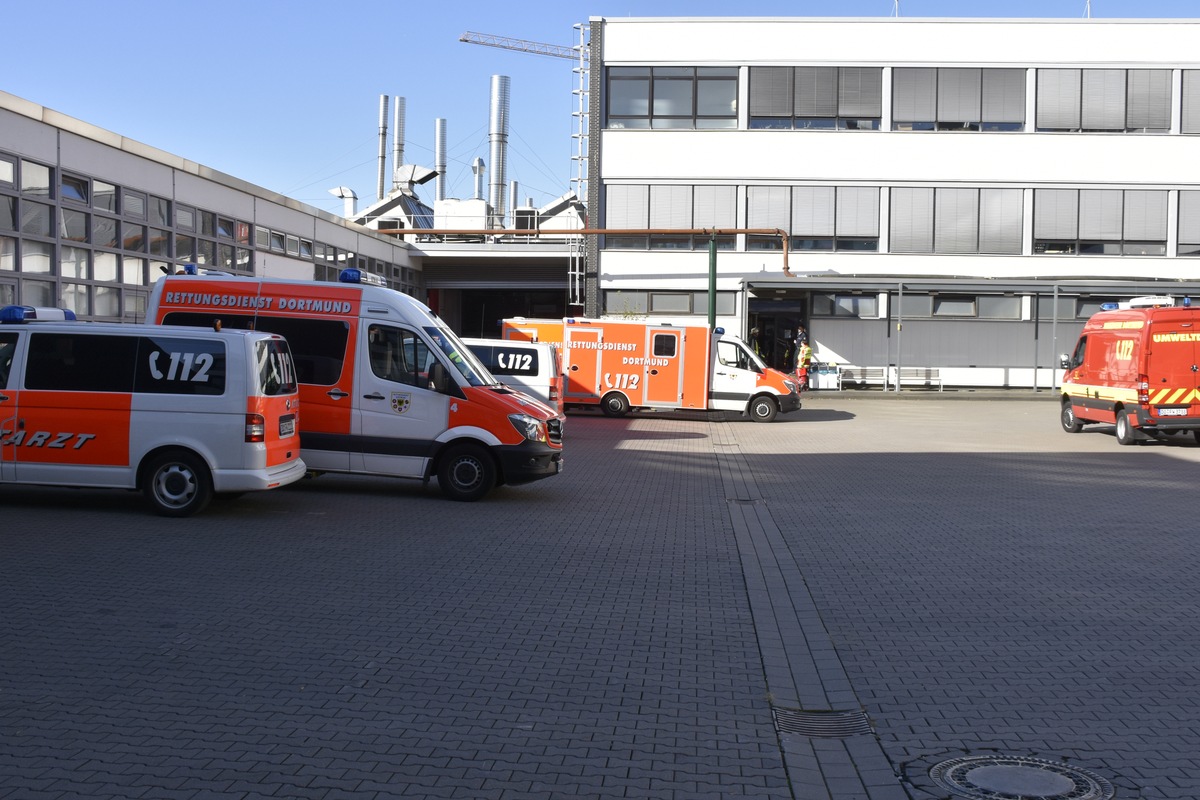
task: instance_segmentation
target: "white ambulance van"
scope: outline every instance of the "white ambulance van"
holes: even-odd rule
[[[463,341],[485,365],[493,375],[514,388],[540,400],[553,408],[559,413],[563,413],[563,391],[564,381],[558,349],[554,344],[504,339],[464,338]]]
[[[525,483],[554,476],[562,470],[563,416],[534,399],[501,384],[431,309],[410,296],[373,283],[357,269],[346,269],[337,283],[244,277],[216,273],[171,275],[160,278],[152,290],[146,318],[167,325],[210,325],[219,320],[225,328],[249,328],[285,335],[294,354],[304,411],[301,423],[301,453],[310,471],[378,475],[428,480],[436,476],[441,493],[453,500],[472,501],[482,498],[496,485]]]
[[[140,489],[153,509],[162,516],[183,517],[203,510],[215,494],[272,489],[300,480],[307,470],[300,456],[297,420],[300,399],[288,343],[280,336],[255,332],[78,322],[70,311],[11,305],[0,310],[0,483]]]

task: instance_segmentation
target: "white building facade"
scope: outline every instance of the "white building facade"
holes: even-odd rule
[[[587,313],[665,318],[708,315],[710,281],[715,285],[717,323],[745,335],[757,327],[770,362],[788,368],[796,326],[806,325],[818,360],[852,366],[938,366],[947,385],[1051,387],[1059,353],[1069,350],[1080,327],[1100,303],[1140,295],[1200,296],[1200,69],[1199,20],[1043,20],[724,18],[592,18],[590,25],[589,205],[592,226],[615,232],[590,238]]]

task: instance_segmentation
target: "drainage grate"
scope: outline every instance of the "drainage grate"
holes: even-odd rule
[[[873,733],[870,723],[866,715],[860,711],[811,711],[774,708],[773,712],[776,728],[780,733],[801,735],[820,738],[842,738]]]
[[[952,759],[939,763],[930,769],[929,775],[936,784],[957,796],[974,800],[1111,800],[1115,795],[1115,790],[1111,783],[1090,771],[1063,763],[1028,757],[977,756]]]

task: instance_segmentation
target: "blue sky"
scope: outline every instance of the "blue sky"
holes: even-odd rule
[[[746,16],[892,16],[894,0],[756,0],[739,5],[706,0],[561,2],[417,2],[402,0],[337,3],[312,0],[106,0],[45,0],[7,4],[1,90],[331,212],[341,213],[343,203],[327,191],[342,184],[356,190],[361,209],[375,200],[377,184],[379,96],[405,97],[405,162],[432,168],[436,118],[446,119],[448,161],[446,188],[448,197],[471,197],[475,184],[469,165],[477,157],[489,162],[488,107],[492,75],[507,75],[511,80],[508,180],[517,180],[519,195],[541,205],[567,192],[571,187],[576,80],[571,61],[460,42],[465,31],[566,46],[578,43],[574,26],[593,16],[728,16],[731,8]],[[1084,17],[1087,0],[899,0],[901,17]],[[1091,0],[1092,18],[1200,17],[1200,0]],[[432,181],[417,191],[429,203],[434,198]]]

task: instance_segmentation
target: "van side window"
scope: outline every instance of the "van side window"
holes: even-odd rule
[[[0,388],[6,388],[10,374],[18,337],[16,333],[0,333]]]
[[[349,330],[348,323],[340,320],[306,319],[262,315],[198,313],[194,312],[172,312],[164,317],[163,324],[211,327],[214,319],[220,319],[225,328],[252,329],[278,334],[286,338],[291,350],[298,382],[313,385],[331,386],[338,383],[346,353]]]
[[[539,354],[536,348],[524,348],[514,347],[496,346],[488,349],[492,351],[487,358],[481,358],[490,371],[496,376],[515,376],[536,377],[539,373]]]
[[[134,391],[139,393],[219,396],[225,392],[227,366],[225,344],[221,341],[169,337],[149,336],[140,338],[135,374]]]
[[[368,330],[368,356],[373,374],[381,379],[409,385],[425,387],[427,382],[420,379],[427,376],[431,355],[428,347],[411,331],[385,325],[371,325]]]
[[[30,338],[28,359],[25,378],[25,389],[103,392],[132,392],[134,384],[133,374],[139,336],[33,333]]]

